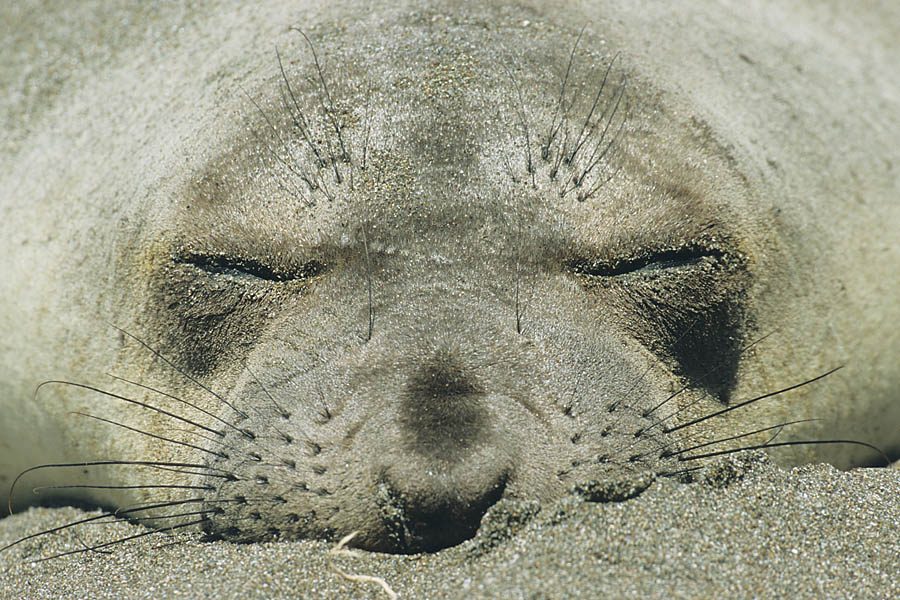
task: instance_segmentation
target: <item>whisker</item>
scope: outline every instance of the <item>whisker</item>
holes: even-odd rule
[[[114,517],[114,513],[104,513],[104,514],[93,516],[52,528],[28,535],[0,548],[0,553],[30,539],[64,530],[73,527],[105,518]]]
[[[685,475],[704,469],[704,465],[697,466],[686,468],[675,471],[666,471],[658,472],[657,475],[661,477],[669,477],[667,478],[682,476],[680,475]]]
[[[57,485],[41,486],[33,488],[33,492],[39,492],[44,490],[59,489],[118,489],[122,490],[135,489],[189,489],[209,491],[214,491],[216,488],[212,486],[199,486],[189,485],[167,484],[126,485],[90,485],[74,484],[72,485]]]
[[[259,114],[262,116],[269,128],[279,140],[282,146],[290,156],[291,161],[295,163],[300,163],[294,156],[290,145],[285,142],[280,132],[273,124],[268,115],[250,94],[241,88],[241,90],[254,106]],[[301,172],[297,172],[292,164],[285,160],[258,135],[254,131],[254,135],[257,139],[267,150],[274,159],[302,181],[308,181],[308,176],[301,168]],[[312,206],[313,204],[297,186],[290,182],[291,187],[293,187],[295,192],[302,198],[306,206]]]
[[[681,394],[692,386],[705,380],[710,376],[723,368],[724,364],[720,364],[704,373],[699,379],[686,384],[652,408],[642,413],[643,418],[648,417],[667,403]],[[677,409],[670,414],[662,418],[657,422],[635,432],[637,438],[658,426],[661,426],[678,415],[696,405],[701,401],[701,397]],[[762,336],[739,349],[739,353],[743,353],[754,346],[763,341],[775,333],[777,329]],[[699,319],[694,321],[691,327],[698,322]],[[679,340],[685,335],[683,333]]]
[[[678,450],[679,451],[665,451],[662,455],[663,458],[678,456],[698,449],[752,436],[764,432],[777,429],[776,435],[780,434],[781,430],[788,426],[802,423],[818,421],[822,419],[802,419],[783,423],[749,432],[695,445],[691,447]],[[775,438],[773,437],[767,443],[762,445],[767,445]]]
[[[341,160],[345,161],[349,161],[350,157],[346,149],[339,124],[338,124],[335,116],[337,112],[334,102],[327,85],[317,54],[310,38],[300,29],[296,27],[292,27],[291,29],[298,32],[306,41],[312,53],[321,88],[324,92],[330,106],[326,106],[320,95],[320,103],[326,116],[331,124],[337,136],[341,151]],[[335,159],[331,151],[330,144],[327,147],[331,156],[330,157],[336,180],[339,185],[343,181]]]
[[[363,247],[366,267],[368,314],[368,325],[366,342],[370,341],[373,333],[374,323],[373,283],[372,270],[367,235],[367,228],[365,225],[362,229]]]
[[[519,105],[517,113],[523,132],[526,156],[526,170],[531,176],[532,187],[536,186],[535,171],[531,151],[530,136],[524,102],[520,85],[506,65],[500,64],[501,68],[505,71],[508,77],[515,88]]]
[[[281,406],[274,398],[247,364],[243,366],[248,372],[270,401],[275,407],[280,416],[285,419],[290,418],[290,413]]]
[[[644,417],[648,417],[667,403],[688,389],[691,384],[686,384],[661,402],[643,414]],[[774,334],[778,330],[773,330],[739,349],[738,353],[742,354],[751,348],[762,342]],[[704,381],[710,376],[721,370],[725,365],[720,364],[705,373],[694,384]],[[692,403],[687,406],[680,408],[664,419],[661,422],[673,417],[679,414],[688,407],[695,405]],[[690,327],[700,320],[698,319]],[[679,338],[676,343],[681,339]]]
[[[77,531],[78,530],[73,530],[73,535],[78,543],[80,545],[87,551],[91,551],[100,554],[104,554],[108,555],[114,553],[110,550],[94,550],[90,548],[88,544],[84,541]]]
[[[219,471],[219,473],[200,473],[199,475],[224,478],[231,480],[237,480],[235,475],[221,469],[201,464],[173,462],[147,461],[102,460],[104,461],[89,461],[70,463],[52,463],[35,466],[24,470],[15,478],[10,486],[8,508],[12,515],[12,499],[15,486],[22,477],[31,472],[43,469],[54,468],[62,468],[102,466],[114,465],[164,467],[174,467],[204,469],[212,471]]]
[[[78,550],[74,550],[34,560],[25,561],[23,562],[38,563],[70,555],[82,553],[90,551],[95,551],[117,544],[144,537],[150,535],[159,534],[195,525],[209,521],[208,517],[164,528],[147,531],[111,541]]]
[[[313,55],[314,61],[321,86],[329,102],[330,110],[325,110],[338,138],[342,153],[341,160],[349,160],[349,153],[345,148],[340,128],[335,117],[337,113],[332,96],[329,90],[315,49],[309,37],[301,30],[295,27],[294,30],[300,33],[306,41]]]
[[[618,397],[608,408],[608,412],[612,413],[622,404],[625,399],[629,397],[654,366],[651,362],[644,370],[639,377],[635,380],[630,388],[623,394]],[[701,318],[697,317],[679,334],[674,342],[675,346],[689,334],[700,320]],[[652,409],[644,412],[641,416],[645,418],[649,417],[653,412],[669,400],[667,399]],[[621,420],[621,417],[608,427],[615,428]]]
[[[606,185],[621,172],[623,166],[619,165],[608,177],[600,181],[581,197],[582,201],[588,200],[594,196],[594,194]],[[615,135],[618,136],[624,128],[625,122],[624,120],[620,127],[620,131]],[[614,143],[617,138],[614,138]],[[625,118],[627,119],[627,114]]]
[[[231,427],[240,433],[241,430],[231,423],[221,418],[209,411],[199,406],[174,395],[150,386],[121,377],[107,372],[106,375],[112,378],[155,393],[179,402],[196,410],[204,414],[228,427]],[[221,435],[221,432],[215,432],[217,433]]]
[[[274,399],[249,368],[245,364],[245,367],[260,387],[278,409],[282,408]],[[269,427],[278,434],[279,438],[285,441],[292,441],[292,437],[284,432],[273,423]],[[298,424],[295,425],[303,436],[304,440],[309,444],[317,445],[312,440],[312,438],[304,428]],[[284,419],[289,419],[292,415],[285,410],[280,416]],[[251,408],[261,416],[263,416],[259,409],[251,404]]]
[[[164,362],[184,378],[209,393],[234,411],[243,418],[249,418],[246,414],[239,410],[224,398],[186,373],[159,352],[138,337],[119,327],[109,322],[109,325],[121,333],[136,341],[158,358]]]
[[[232,472],[221,470],[223,474],[207,473],[200,473],[183,469],[179,469],[175,468],[156,465],[145,465],[150,468],[168,472],[200,476],[215,477],[232,481],[236,481],[238,478]]]
[[[190,516],[212,514],[220,514],[224,511],[220,508],[218,507],[208,510],[193,511],[173,514],[171,515],[166,515],[143,517],[131,517],[132,521],[143,522],[147,521],[162,520],[174,518],[180,518]]]
[[[143,510],[147,510],[203,501],[203,499],[189,499],[189,500],[169,502],[165,503],[155,504],[143,507],[126,510],[107,511],[102,514],[89,517],[31,534],[17,540],[1,548],[0,553],[30,539],[64,530],[84,524],[98,521],[102,519],[110,519],[119,520],[126,519],[122,515],[132,512],[139,512]]]
[[[588,165],[578,178],[576,185],[580,186],[589,173],[599,164],[618,139],[627,121],[627,113],[622,119],[616,133],[598,156],[597,153],[606,138],[609,129],[615,116],[618,112],[620,104],[625,94],[625,90],[627,82],[627,77],[623,74],[620,86],[620,92],[613,108],[612,113],[606,123],[588,161]],[[600,115],[602,120],[604,115]]]
[[[285,72],[280,54],[277,48],[275,48],[276,56],[282,78],[296,113],[292,110],[288,110],[295,125],[300,131],[308,146],[315,156],[318,166],[322,166],[326,163],[321,156],[318,148],[313,141],[309,131],[309,124],[302,110],[290,84],[290,81]]]
[[[679,460],[684,462],[703,459],[731,454],[738,452],[760,449],[803,445],[849,444],[868,448],[878,453],[884,460],[886,464],[890,464],[890,460],[886,454],[880,449],[874,445],[856,440],[842,439],[836,439],[832,440],[808,440],[761,444],[732,449],[723,450],[699,455],[680,457]]]
[[[563,80],[561,85],[560,92],[556,107],[553,115],[551,119],[546,142],[542,150],[542,157],[545,161],[549,158],[550,148],[564,121],[562,116],[557,126],[556,119],[562,109],[564,94],[574,61],[575,53],[586,28],[584,24],[578,35],[571,51]]]
[[[603,77],[591,108],[582,125],[582,127],[576,139],[575,145],[566,162],[571,164],[574,160],[578,152],[590,136],[585,136],[584,134],[596,109],[603,94],[609,74],[616,60],[620,55],[620,53],[616,53],[608,65]]]
[[[178,428],[173,428],[172,431],[181,433],[187,436],[195,437],[212,443],[226,449],[234,450],[233,446],[231,446],[225,443],[220,439],[213,438],[202,433],[186,429]]]
[[[229,459],[228,455],[201,447],[190,443],[158,435],[108,419],[79,411],[73,411],[70,413],[93,419],[119,427],[149,437],[174,444],[179,445],[200,451],[205,452],[224,459]]]
[[[769,398],[805,386],[822,379],[841,369],[841,365],[816,377],[788,387],[755,397],[723,409],[698,418],[677,426],[663,429],[663,434],[669,434],[679,430],[684,429],[725,414],[767,398]]]
[[[165,508],[190,504],[204,503],[209,504],[235,503],[242,504],[248,500],[242,497],[238,498],[208,499],[200,497],[201,498],[193,498],[170,501],[162,503],[140,504],[123,507],[109,513],[117,517],[128,514],[161,508]],[[128,518],[131,519],[136,517],[129,516]]]
[[[220,436],[225,435],[218,431],[181,416],[149,404],[132,399],[89,385],[80,383],[61,380],[48,380],[39,384],[35,390],[35,397],[42,387],[49,384],[56,384],[67,385],[89,390],[116,399],[139,406],[146,409],[159,413],[198,428]]]

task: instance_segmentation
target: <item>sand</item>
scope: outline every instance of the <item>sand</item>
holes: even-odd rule
[[[204,541],[196,533],[154,534],[103,549],[34,563],[34,559],[148,531],[137,525],[90,526],[33,539],[0,553],[0,597],[5,599],[138,598],[389,598],[387,591],[376,581],[349,581],[338,572],[380,577],[400,598],[712,598],[900,598],[900,470],[863,468],[844,473],[824,464],[783,470],[758,453],[719,461],[696,474],[694,484],[659,478],[641,495],[623,502],[588,502],[575,495],[546,506],[523,502],[501,502],[488,513],[476,538],[453,548],[429,555],[396,556],[356,551],[357,556],[331,556],[335,542],[307,541],[239,545]],[[89,515],[74,508],[38,508],[0,520],[0,544]]]

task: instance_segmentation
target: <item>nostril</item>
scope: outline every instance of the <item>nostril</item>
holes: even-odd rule
[[[438,478],[432,478],[424,484],[406,489],[386,476],[378,483],[377,501],[381,510],[383,523],[396,550],[405,553],[430,552],[456,545],[474,536],[486,511],[502,498],[508,482],[508,475],[504,472],[478,490],[452,485]]]

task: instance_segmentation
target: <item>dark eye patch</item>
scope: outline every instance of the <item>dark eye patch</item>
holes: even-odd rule
[[[684,376],[689,384],[704,389],[727,404],[736,379],[736,371],[741,352],[742,329],[749,321],[744,310],[748,283],[745,255],[715,240],[709,242],[695,241],[672,247],[647,246],[617,255],[609,249],[598,258],[569,260],[564,266],[594,298],[609,319],[619,324],[666,362],[675,373]]]
[[[203,271],[212,276],[227,276],[247,280],[257,280],[271,282],[282,282],[308,279],[323,272],[325,268],[323,264],[315,260],[309,261],[295,269],[287,269],[270,266],[259,260],[223,255],[213,255],[191,254],[186,256],[175,257],[174,262],[191,265]]]

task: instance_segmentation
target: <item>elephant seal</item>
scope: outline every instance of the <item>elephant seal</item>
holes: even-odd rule
[[[867,447],[823,442],[858,439],[898,454],[898,349],[900,103],[895,20],[834,5],[778,4],[564,2],[470,5],[449,0],[367,4],[271,1],[247,9],[216,1],[178,9],[65,7],[67,17],[37,22],[34,13],[6,7],[5,123],[2,178],[2,238],[7,263],[2,281],[0,480],[15,506],[39,500],[94,503],[163,529],[192,526],[234,541],[356,533],[363,548],[402,552],[440,549],[472,536],[486,510],[501,498],[545,500],[645,472],[682,474],[715,453],[768,444],[788,463],[822,459],[845,467],[875,460]]]

